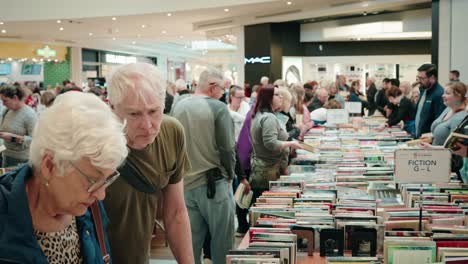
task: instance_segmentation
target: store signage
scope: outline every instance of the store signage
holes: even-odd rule
[[[132,56],[127,56],[110,54],[106,54],[105,59],[107,63],[126,64],[131,63],[135,63],[137,62],[137,58]]]
[[[400,149],[395,151],[395,182],[402,183],[448,183],[450,178],[451,170],[451,152],[447,149]]]
[[[271,63],[271,57],[269,56],[265,56],[263,57],[257,57],[245,58],[245,64],[258,64],[256,63],[263,64],[267,64]]]
[[[56,55],[56,51],[49,48],[50,47],[46,45],[43,49],[37,49],[36,54],[45,58],[49,58],[57,56]]]

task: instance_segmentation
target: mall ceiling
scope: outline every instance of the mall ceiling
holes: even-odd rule
[[[167,54],[177,56],[199,56],[215,50],[231,51],[235,49],[240,27],[246,25],[273,22],[296,21],[309,22],[315,19],[348,17],[400,9],[423,4],[428,5],[431,0],[289,0],[179,0],[175,1],[159,0],[135,0],[131,1],[117,0],[82,0],[78,1],[60,0],[0,0],[0,41],[39,41],[47,43],[119,51],[147,55]],[[201,41],[212,41],[207,44]]]

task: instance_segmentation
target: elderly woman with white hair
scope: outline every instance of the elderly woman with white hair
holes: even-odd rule
[[[128,151],[123,125],[107,105],[94,95],[82,93],[67,93],[57,97],[53,105],[42,113],[34,129],[31,143],[29,164],[24,165],[0,177],[0,263],[109,263],[109,248],[105,230],[108,220],[100,200],[104,200],[106,188],[120,175],[116,170],[126,158]]]

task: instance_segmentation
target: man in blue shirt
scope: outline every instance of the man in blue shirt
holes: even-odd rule
[[[417,110],[415,123],[416,129],[416,138],[420,138],[422,134],[430,132],[432,122],[442,113],[445,108],[442,97],[444,90],[437,80],[437,69],[435,65],[431,64],[424,64],[418,68],[418,74],[417,79],[420,85],[421,93],[417,106]]]

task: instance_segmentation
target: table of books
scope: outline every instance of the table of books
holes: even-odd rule
[[[359,128],[353,127],[347,128],[313,128],[304,139],[307,148],[299,150],[288,168],[288,175],[283,175],[276,181],[271,181],[269,191],[264,192],[250,209],[251,228],[242,242],[239,249],[233,250],[227,258],[227,263],[384,263],[390,264],[405,263],[468,263],[468,240],[468,188],[453,176],[450,182],[442,184],[395,184],[394,179],[394,154],[397,149],[407,148],[408,135],[400,129],[391,128],[381,132],[374,132],[370,126]]]

